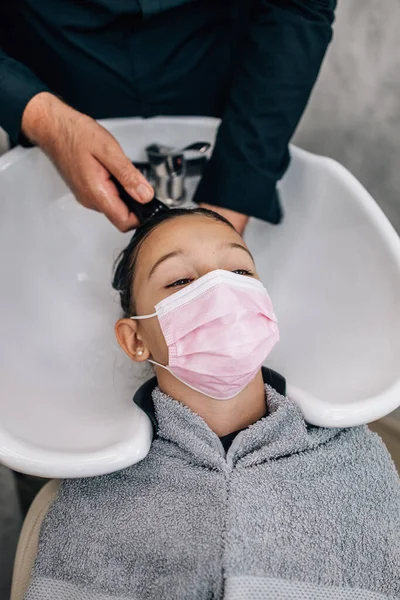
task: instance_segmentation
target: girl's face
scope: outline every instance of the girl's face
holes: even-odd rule
[[[144,241],[139,251],[136,263],[132,294],[135,304],[135,314],[139,316],[154,313],[156,303],[173,294],[211,271],[221,269],[258,279],[253,259],[241,236],[226,224],[203,215],[189,215],[176,218],[159,225]],[[157,317],[138,321],[123,319],[117,323],[116,330],[117,338],[124,349],[133,360],[143,361],[149,358],[164,365],[168,364],[168,350]]]

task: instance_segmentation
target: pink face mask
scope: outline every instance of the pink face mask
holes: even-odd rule
[[[232,398],[241,392],[253,379],[279,338],[278,326],[271,301],[266,290],[260,281],[223,270],[215,270],[198,279],[191,284],[161,301],[155,306],[156,312],[150,315],[131,317],[133,319],[145,319],[157,316],[168,347],[169,358],[167,366],[151,361],[151,362],[170,371],[176,378],[191,388],[214,399],[225,400]]]

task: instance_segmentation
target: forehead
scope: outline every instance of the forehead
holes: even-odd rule
[[[222,240],[244,243],[240,235],[228,225],[224,223],[202,215],[189,215],[185,216],[181,216],[161,224],[153,231],[149,235],[144,241],[138,254],[138,267],[146,268],[151,268],[152,264],[162,255],[166,254],[178,248],[190,251],[212,251],[213,247],[218,245]]]

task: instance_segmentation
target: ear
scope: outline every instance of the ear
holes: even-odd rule
[[[115,332],[118,342],[127,355],[133,360],[137,362],[145,362],[150,356],[150,351],[144,343],[138,330],[138,322],[132,319],[125,318],[118,321],[115,326]]]

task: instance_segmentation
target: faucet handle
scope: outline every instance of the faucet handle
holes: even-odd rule
[[[202,141],[198,141],[190,144],[179,150],[169,146],[154,143],[150,145],[146,148],[147,153],[150,153],[154,156],[158,155],[161,156],[166,156],[169,154],[174,154],[183,153],[187,151],[194,151],[203,154],[209,150],[211,146],[211,143]]]
[[[185,197],[184,180],[186,172],[186,163],[184,155],[182,151],[177,151],[170,147],[157,144],[151,144],[146,150],[154,182],[155,191],[160,200],[169,206],[178,206],[184,201]]]
[[[204,155],[211,146],[211,143],[199,141],[178,150],[171,147],[160,144],[152,144],[146,147],[146,150],[156,193],[159,198],[169,206],[178,206],[185,200],[185,191],[184,182],[189,168],[190,174],[196,175],[201,173],[204,163],[207,159]],[[187,158],[185,153],[194,153],[198,155],[197,158]]]
[[[187,146],[182,150],[183,152],[188,151],[195,151],[200,153],[203,154],[209,150],[211,146],[212,145],[208,142],[204,142],[198,141],[200,142],[195,142]]]

